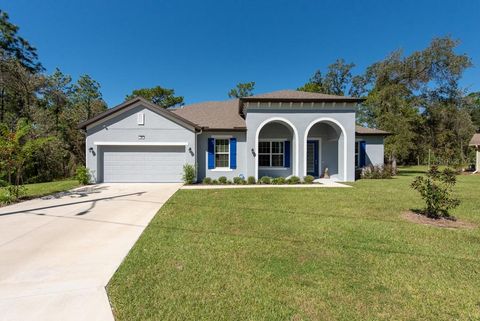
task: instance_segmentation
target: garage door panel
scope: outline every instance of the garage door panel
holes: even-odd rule
[[[185,146],[106,146],[102,147],[103,153],[103,178],[104,182],[180,182],[182,177],[183,165],[186,161],[185,154]]]

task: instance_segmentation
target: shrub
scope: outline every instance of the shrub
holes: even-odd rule
[[[275,177],[277,178],[273,178],[271,182],[276,185],[281,185],[286,183],[286,179],[283,177]]]
[[[195,175],[196,175],[194,166],[190,164],[184,164],[183,167],[183,173],[182,180],[183,180],[185,184],[193,184],[195,180]]]
[[[223,176],[219,177],[218,180],[219,184],[227,184],[227,177]]]
[[[262,178],[261,176],[260,183],[263,184],[270,184],[271,182],[271,178],[267,176],[263,176]]]
[[[313,177],[315,176],[308,175],[304,177],[304,182],[307,184],[312,184],[315,178]]]
[[[218,180],[214,179],[211,181],[212,186],[213,185],[218,185],[219,184]]]
[[[299,184],[300,182],[300,178],[297,176],[291,176],[287,179],[287,183],[290,184]]]
[[[208,185],[212,184],[212,179],[209,177],[205,177],[203,180],[203,184],[207,184]]]
[[[241,185],[245,184],[245,182],[244,178],[240,177],[234,177],[233,179],[233,183],[237,185]]]
[[[247,179],[247,183],[251,185],[254,184],[256,184],[256,180],[254,176],[249,176]]]
[[[362,179],[389,179],[396,175],[396,170],[393,166],[389,165],[369,165],[361,169],[361,173],[360,175]]]
[[[442,171],[439,171],[437,166],[431,166],[425,177],[421,176],[417,176],[411,184],[411,187],[419,192],[422,198],[425,202],[425,207],[422,212],[427,216],[433,218],[450,217],[449,210],[459,206],[460,201],[452,196],[452,190],[456,183],[456,179],[455,172],[451,169],[447,168]]]
[[[26,191],[25,192],[25,187],[22,185],[7,185],[4,189],[4,193],[0,193],[0,204],[8,204],[12,203],[16,201],[20,198],[25,195]]]
[[[5,193],[0,193],[0,204],[9,204],[12,202],[12,198],[11,200],[10,196]]]
[[[75,178],[80,184],[85,185],[89,184],[91,181],[91,175],[89,169],[84,166],[78,166],[75,173]]]

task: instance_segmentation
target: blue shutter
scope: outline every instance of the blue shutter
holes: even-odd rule
[[[215,139],[213,138],[208,138],[208,169],[214,169],[215,167],[215,157],[214,153],[215,147]]]
[[[291,160],[290,153],[290,149],[291,151],[290,145],[290,141],[285,141],[284,144],[284,167],[289,168],[290,168],[290,158]]]
[[[231,138],[230,139],[230,169],[236,169],[237,167],[237,139],[233,137]]]
[[[364,141],[360,141],[359,144],[359,162],[360,167],[364,167],[366,164],[366,142]]]

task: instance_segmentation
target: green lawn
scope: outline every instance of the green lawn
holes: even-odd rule
[[[72,189],[80,185],[77,180],[62,180],[60,181],[48,182],[44,183],[28,184],[25,185],[25,195],[21,198],[26,198],[26,199],[44,196],[50,194]],[[0,188],[0,199],[2,199],[2,194],[6,192],[4,188]]]
[[[400,216],[403,211],[421,206],[420,198],[409,188],[409,184],[420,168],[408,168],[393,180],[360,180],[349,189],[265,189],[181,190],[175,194],[154,218],[112,279],[107,289],[117,320],[480,320],[480,229],[447,229],[410,223]],[[458,176],[457,192],[463,203],[452,213],[460,219],[480,225],[480,176]]]

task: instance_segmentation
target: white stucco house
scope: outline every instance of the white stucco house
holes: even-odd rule
[[[172,109],[163,109],[141,98],[132,99],[101,114],[81,124],[80,128],[86,130],[86,165],[91,171],[95,182],[181,182],[183,164],[195,165],[199,182],[205,177],[217,178],[223,175],[231,179],[236,176],[273,177],[294,175],[301,177],[309,175],[321,178],[327,168],[331,178],[341,181],[354,181],[356,169],[371,164],[384,164],[384,138],[390,133],[380,130],[361,127],[355,124],[357,106],[364,100],[357,98],[286,90],[237,99],[199,103]]]

